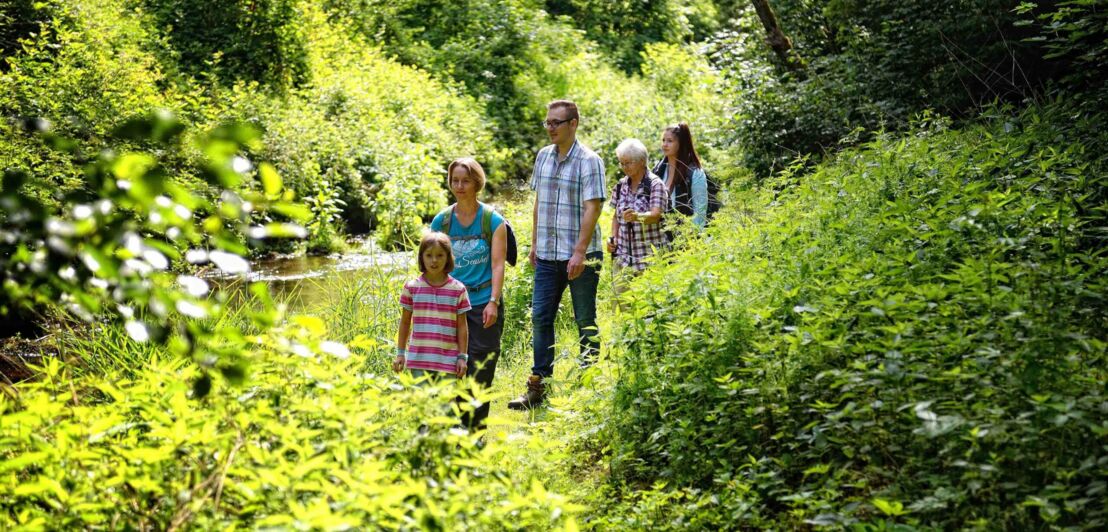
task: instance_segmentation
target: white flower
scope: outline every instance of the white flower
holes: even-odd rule
[[[169,264],[168,259],[160,252],[155,249],[147,247],[144,250],[142,254],[143,258],[157,270],[164,270],[168,268]]]
[[[88,218],[92,216],[94,211],[93,211],[92,207],[86,204],[80,204],[73,207],[73,217],[78,220],[83,220]]]
[[[237,156],[232,159],[232,169],[236,172],[240,173],[245,173],[250,171],[253,167],[252,163],[247,159],[241,156]]]

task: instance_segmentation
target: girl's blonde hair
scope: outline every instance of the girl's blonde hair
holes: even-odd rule
[[[482,190],[486,183],[486,175],[481,165],[473,157],[464,157],[453,160],[448,167],[447,178],[447,184],[449,189],[455,167],[461,167],[465,169],[468,176],[476,182],[478,193]]]
[[[424,273],[427,271],[426,267],[423,261],[423,255],[425,251],[433,246],[439,246],[446,252],[447,258],[447,262],[444,268],[444,273],[451,273],[454,269],[455,265],[452,250],[452,245],[449,236],[441,232],[431,231],[423,233],[417,254],[417,259],[420,271]]]

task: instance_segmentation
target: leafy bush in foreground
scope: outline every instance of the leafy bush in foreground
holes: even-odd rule
[[[73,380],[56,358],[47,361],[40,381],[22,386],[17,397],[0,396],[0,526],[7,528],[221,528],[237,526],[309,529],[381,528],[392,529],[542,529],[572,527],[578,507],[544,488],[541,481],[525,468],[509,470],[501,466],[506,448],[478,448],[475,438],[453,428],[458,418],[446,409],[451,392],[364,372],[364,361],[339,344],[323,340],[326,332],[317,318],[299,317],[283,328],[252,337],[254,359],[247,387],[231,388],[219,377],[210,396],[200,400],[187,384],[198,368],[179,359],[155,357],[130,378],[112,374]],[[388,356],[383,349],[369,354],[382,360]]]
[[[165,529],[247,526],[312,529],[378,528],[401,529],[573,529],[579,506],[544,488],[541,471],[509,466],[513,447],[479,446],[477,438],[458,428],[451,398],[473,390],[413,385],[412,379],[387,376],[388,337],[396,323],[397,278],[382,270],[373,282],[341,290],[339,305],[324,318],[298,315],[286,320],[262,284],[252,285],[233,315],[222,291],[210,296],[204,280],[170,273],[170,258],[202,256],[232,274],[247,267],[233,230],[254,239],[298,232],[289,224],[246,225],[262,207],[287,215],[305,215],[308,209],[289,203],[271,166],[258,165],[263,191],[237,193],[247,155],[258,150],[258,132],[239,125],[216,130],[200,148],[210,162],[199,171],[226,189],[219,204],[209,205],[169,181],[157,158],[146,153],[102,154],[86,166],[91,197],[57,213],[23,193],[19,174],[8,173],[0,190],[3,288],[0,305],[56,305],[90,321],[98,334],[58,340],[59,356],[45,358],[35,381],[0,389],[0,528],[104,528]],[[183,126],[169,117],[130,122],[117,133],[158,144],[162,153],[175,151]],[[327,339],[328,320],[351,346]],[[73,148],[68,140],[46,136],[59,147]],[[543,442],[533,441],[527,447],[545,451]]]
[[[256,169],[263,190],[251,191],[242,182],[252,176],[253,165],[247,157],[258,150],[259,131],[243,124],[228,124],[203,135],[195,147],[184,140],[185,126],[167,111],[125,122],[112,133],[122,142],[149,144],[150,150],[118,153],[106,150],[90,158],[79,143],[46,130],[39,134],[43,143],[73,159],[83,169],[84,187],[55,197],[64,207],[58,208],[39,199],[26,185],[29,176],[22,168],[5,170],[0,190],[0,316],[17,309],[33,309],[44,314],[56,309],[89,323],[105,321],[122,323],[133,340],[168,346],[177,357],[201,361],[206,369],[197,384],[198,395],[206,394],[208,369],[217,368],[234,381],[241,379],[241,334],[227,330],[216,334],[207,319],[218,320],[225,310],[222,301],[209,299],[210,286],[203,279],[173,271],[183,263],[210,264],[231,275],[248,271],[246,240],[256,242],[273,237],[303,236],[303,228],[287,222],[258,223],[263,215],[302,220],[308,209],[293,203],[272,165],[262,162]],[[220,191],[219,201],[209,201],[171,180],[163,161],[190,147],[203,153],[202,162],[194,170]]]
[[[764,192],[736,197],[706,238],[671,265],[649,269],[639,284],[634,314],[614,334],[625,352],[614,406],[613,489],[627,498],[612,504],[599,522],[615,525],[678,528],[725,519],[753,526],[839,525],[1010,528],[1060,527],[1101,528],[1106,522],[1108,399],[1105,395],[1108,261],[1104,249],[1106,161],[1101,115],[1056,103],[1017,114],[1002,113],[963,131],[945,130],[941,119],[923,124],[909,138],[880,138],[802,176],[786,173]],[[746,208],[766,211],[752,218]]]

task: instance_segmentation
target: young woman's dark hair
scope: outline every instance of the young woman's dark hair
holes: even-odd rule
[[[666,127],[664,131],[673,135],[677,140],[679,145],[677,157],[678,162],[675,175],[675,182],[688,185],[692,168],[701,168],[701,163],[696,151],[692,135],[687,123],[682,122],[677,124]]]

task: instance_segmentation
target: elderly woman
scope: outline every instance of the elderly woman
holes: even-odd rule
[[[457,202],[440,213],[432,220],[431,230],[444,232],[450,237],[455,266],[451,275],[466,286],[472,309],[467,314],[469,337],[468,344],[470,373],[481,386],[491,387],[500,353],[504,319],[501,297],[507,248],[507,231],[504,218],[492,208],[478,201],[477,197],[486,183],[486,175],[480,164],[472,158],[464,157],[452,161],[448,168],[449,187]],[[463,424],[474,429],[484,428],[489,409],[488,403],[484,403],[471,414],[463,415]]]
[[[643,143],[636,139],[627,139],[617,147],[616,154],[624,177],[617,182],[611,195],[610,205],[614,208],[611,235],[607,244],[608,251],[613,254],[615,275],[613,285],[614,295],[617,301],[625,290],[629,278],[641,272],[647,265],[647,260],[655,250],[664,247],[667,241],[660,222],[667,203],[667,193],[665,183],[648,170],[648,152]]]

